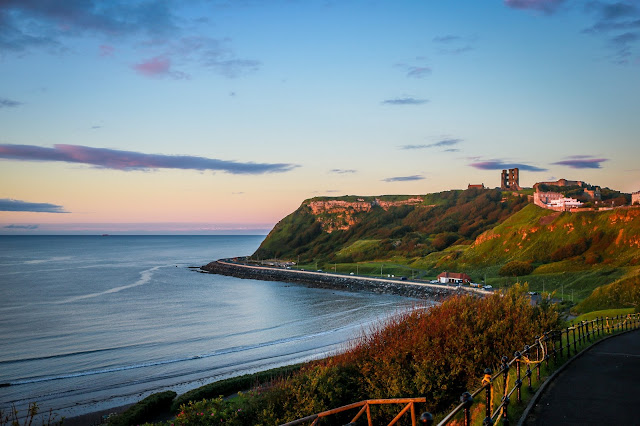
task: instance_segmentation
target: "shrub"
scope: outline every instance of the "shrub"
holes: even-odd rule
[[[110,418],[108,422],[108,426],[126,426],[140,424],[150,420],[159,413],[168,413],[172,402],[176,396],[176,392],[170,391],[156,393],[151,395],[134,405],[119,415]]]
[[[183,394],[176,398],[171,407],[171,412],[175,413],[179,412],[181,406],[187,404],[191,401],[197,401],[209,398],[216,398],[220,396],[227,396],[237,392],[247,390],[261,382],[266,382],[288,376],[301,368],[301,364],[294,365],[277,368],[253,374],[249,374],[222,380],[194,389]]]
[[[500,276],[523,276],[531,274],[535,267],[528,262],[518,261],[511,261],[500,268],[499,272],[498,272]]]
[[[580,238],[579,240],[574,243],[568,244],[559,248],[552,253],[550,257],[554,262],[563,260],[572,257],[577,256],[585,252],[589,247],[588,241],[584,238]]]

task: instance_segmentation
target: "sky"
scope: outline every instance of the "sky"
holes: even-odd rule
[[[466,188],[469,183],[499,187],[501,169],[519,167],[521,186],[564,177],[630,193],[640,189],[640,0],[388,0],[158,0],[1,0],[0,5],[0,234],[147,233],[158,234],[265,233],[306,199],[317,196],[419,194]]]

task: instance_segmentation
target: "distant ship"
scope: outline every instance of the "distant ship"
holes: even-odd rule
[[[110,234],[101,234],[102,237],[106,237],[111,235]]]

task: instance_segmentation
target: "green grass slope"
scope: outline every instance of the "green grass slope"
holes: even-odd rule
[[[310,203],[317,201],[340,201],[369,203],[374,200],[402,202],[412,196],[316,198],[304,201],[300,207],[277,224],[254,254],[253,258],[284,258],[306,262],[316,261],[349,263],[397,257],[408,258],[422,257],[434,252],[441,251],[454,244],[471,244],[478,235],[492,228],[522,208],[527,204],[527,198],[495,190],[483,190],[472,189],[463,191],[457,190],[419,196],[424,200],[418,204],[392,206],[387,209],[375,204],[368,212],[355,209],[335,209],[314,215]],[[348,229],[327,231],[322,224],[344,224],[347,212],[351,223]]]
[[[533,273],[549,273],[587,269],[596,266],[624,267],[637,265],[640,261],[640,209],[622,209],[573,213],[559,213],[537,207],[531,204],[492,229],[479,236],[473,245],[462,253],[457,262],[475,265],[491,263],[505,263],[515,260],[529,262],[538,267]]]

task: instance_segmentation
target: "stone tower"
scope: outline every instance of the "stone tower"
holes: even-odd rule
[[[519,184],[519,168],[512,168],[514,169],[502,170],[501,179],[501,189],[506,190],[518,190],[522,189]]]

